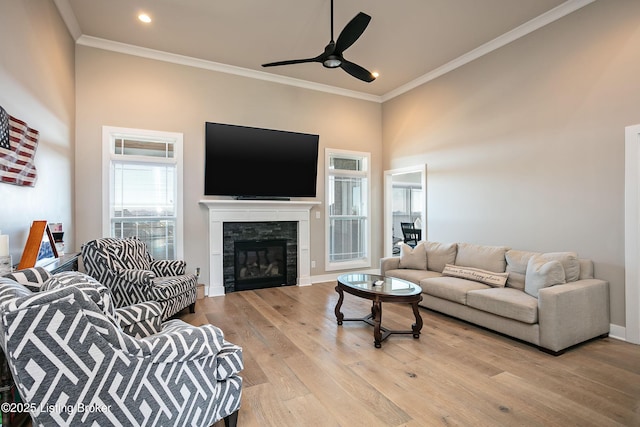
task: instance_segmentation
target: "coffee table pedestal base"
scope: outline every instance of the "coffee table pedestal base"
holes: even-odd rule
[[[374,327],[374,346],[381,349],[381,343],[393,334],[410,334],[417,340],[420,336],[420,332],[423,325],[423,322],[419,312],[418,304],[422,299],[422,295],[416,295],[411,302],[403,301],[411,304],[416,323],[412,324],[412,330],[393,330],[385,328],[381,325],[382,313],[382,304],[383,300],[374,299],[371,310],[371,314],[360,318],[344,318],[344,314],[340,311],[344,298],[343,287],[339,282],[335,289],[339,296],[335,309],[335,313],[338,325],[342,325],[344,321],[362,321]],[[402,302],[400,301],[392,300],[391,302]]]

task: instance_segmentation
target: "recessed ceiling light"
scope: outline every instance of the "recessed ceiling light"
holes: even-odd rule
[[[146,14],[142,13],[138,15],[138,19],[143,22],[145,23],[149,23],[151,22],[151,18]]]
[[[379,76],[379,73],[377,72],[372,72],[372,76],[376,78],[380,77]]]

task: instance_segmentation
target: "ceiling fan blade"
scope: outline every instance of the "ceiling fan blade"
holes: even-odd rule
[[[352,45],[363,33],[371,20],[370,16],[360,11],[344,28],[338,37],[335,48],[335,53],[340,54]]]
[[[280,61],[263,64],[262,63],[262,67],[268,67],[286,65],[287,65],[312,62],[318,62],[318,57],[314,57],[316,58],[299,59],[291,60]]]
[[[340,66],[342,69],[354,77],[366,82],[371,82],[375,80],[375,78],[371,72],[360,66],[356,64],[349,61],[344,60]]]

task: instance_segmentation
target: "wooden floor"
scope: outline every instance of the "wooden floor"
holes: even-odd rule
[[[609,338],[594,340],[555,357],[523,343],[425,309],[421,309],[424,325],[420,339],[407,335],[391,335],[378,350],[373,345],[372,327],[362,322],[347,322],[337,327],[334,312],[337,296],[333,282],[304,287],[293,286],[232,293],[225,296],[197,300],[196,314],[184,314],[180,318],[195,325],[210,323],[220,327],[228,340],[243,347],[244,362],[242,403],[238,420],[239,427],[256,426],[368,426],[640,426],[640,347]],[[383,304],[383,324],[393,329],[407,329],[414,320],[409,305]],[[356,317],[370,313],[370,302],[346,294],[342,310],[346,317]]]

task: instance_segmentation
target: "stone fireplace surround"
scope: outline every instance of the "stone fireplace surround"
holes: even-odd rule
[[[312,207],[321,204],[316,201],[284,201],[254,200],[228,200],[206,199],[198,202],[209,209],[209,283],[205,291],[206,296],[220,296],[225,294],[223,261],[224,255],[224,235],[223,230],[225,222],[283,222],[290,221],[297,222],[298,226],[297,239],[298,256],[297,261],[297,286],[311,286],[310,267],[310,211]]]

